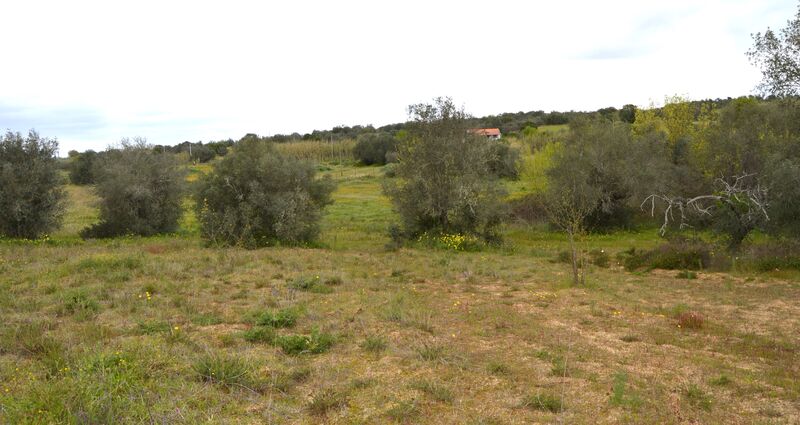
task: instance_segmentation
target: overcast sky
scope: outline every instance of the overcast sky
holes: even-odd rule
[[[156,144],[239,138],[249,132],[266,135],[327,129],[337,125],[381,125],[405,121],[407,105],[449,95],[475,116],[531,110],[590,110],[629,103],[645,106],[675,93],[697,99],[749,95],[761,76],[744,55],[752,43],[751,33],[782,27],[797,12],[797,0],[547,1],[293,1],[289,2],[201,1],[25,1],[1,3],[0,128],[24,132],[31,128],[60,141],[62,157],[69,150],[102,149],[126,136],[141,136]]]

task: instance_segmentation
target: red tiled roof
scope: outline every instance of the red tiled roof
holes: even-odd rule
[[[467,130],[471,133],[486,136],[498,136],[501,134],[499,128],[477,128]]]

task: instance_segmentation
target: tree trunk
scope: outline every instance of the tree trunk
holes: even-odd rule
[[[574,235],[574,231],[568,231],[570,245],[571,255],[571,259],[573,275],[573,283],[576,285],[580,284],[579,279],[578,271],[577,254],[575,244]]]

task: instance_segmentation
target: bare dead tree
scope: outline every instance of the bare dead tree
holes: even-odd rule
[[[644,210],[649,202],[651,216],[655,216],[656,205],[659,201],[665,205],[663,216],[663,222],[659,230],[661,235],[665,235],[670,222],[678,222],[680,230],[691,226],[688,222],[690,216],[713,216],[716,210],[722,205],[728,206],[736,215],[737,225],[740,230],[735,237],[734,246],[738,244],[750,231],[763,221],[769,221],[768,208],[767,188],[761,186],[758,182],[750,183],[755,175],[751,173],[733,177],[733,182],[720,177],[714,181],[721,188],[713,194],[701,195],[689,198],[659,194],[650,194],[639,207]]]

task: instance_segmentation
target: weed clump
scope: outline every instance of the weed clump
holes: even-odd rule
[[[292,280],[289,284],[290,287],[297,290],[323,294],[331,293],[333,290],[330,286],[322,283],[319,276],[301,276]]]
[[[504,363],[492,361],[487,366],[487,371],[494,375],[510,375],[511,371],[510,367]]]
[[[416,400],[404,400],[387,410],[386,415],[395,421],[405,423],[410,421],[419,416],[420,410],[415,401]]]
[[[62,306],[62,312],[65,314],[75,315],[78,320],[83,320],[94,316],[100,309],[99,304],[87,294],[82,291],[76,291],[66,296]]]
[[[528,409],[558,413],[562,411],[563,402],[561,398],[552,394],[542,393],[536,393],[524,397],[521,402],[521,407],[528,408]]]
[[[257,326],[243,332],[242,336],[246,341],[254,343],[266,343],[271,344],[276,340],[276,335],[274,329],[270,327],[264,326]]]
[[[245,362],[238,358],[232,357],[219,356],[211,354],[204,354],[196,360],[193,366],[193,370],[201,381],[228,386],[247,386],[250,382],[250,368]]]
[[[419,380],[411,383],[410,387],[426,394],[438,402],[448,403],[452,403],[454,399],[452,392],[448,388],[429,380]]]
[[[712,401],[711,396],[706,393],[699,386],[695,384],[689,384],[683,389],[683,394],[686,399],[692,406],[700,408],[704,410],[710,410],[712,405]]]
[[[417,347],[416,351],[420,358],[426,361],[437,361],[443,359],[446,351],[444,347],[440,345],[428,344],[423,344],[421,347]]]
[[[274,328],[286,328],[294,326],[300,314],[296,308],[286,308],[275,311],[268,311],[261,314],[256,320],[255,324],[258,326],[266,326]]]
[[[311,414],[321,416],[326,414],[331,410],[343,406],[347,404],[347,398],[345,393],[332,388],[328,388],[320,391],[313,395],[311,399],[307,404],[307,408]]]
[[[333,346],[335,339],[332,334],[324,333],[316,329],[309,335],[301,335],[297,334],[276,336],[274,344],[281,348],[284,353],[289,355],[310,354],[318,354],[326,352]]]
[[[365,339],[361,344],[361,348],[368,352],[377,353],[384,351],[388,345],[387,341],[384,337],[377,335],[368,335]]]

